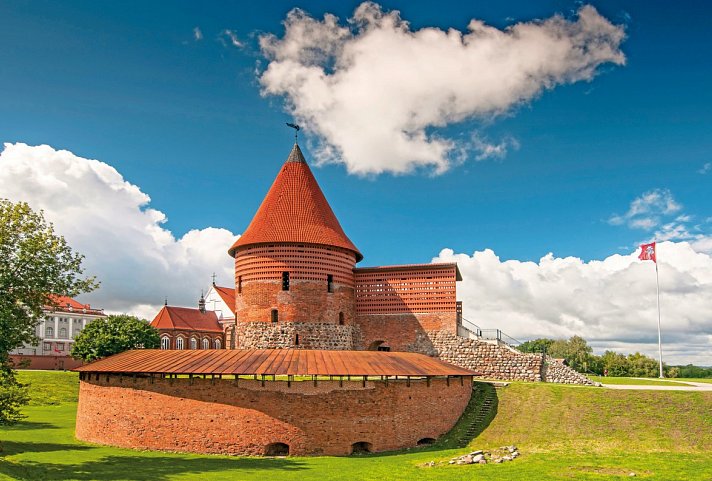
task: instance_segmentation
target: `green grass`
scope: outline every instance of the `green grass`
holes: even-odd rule
[[[638,378],[626,377],[618,377],[588,376],[591,380],[605,384],[618,385],[653,385],[676,386],[690,386],[681,380],[671,380],[667,379],[663,380]]]
[[[676,378],[675,380],[684,382],[687,381],[697,382],[706,383],[712,383],[712,378]]]
[[[538,384],[515,383],[498,391],[497,415],[483,432],[469,445],[473,448],[493,448],[516,443],[522,456],[511,463],[486,465],[421,467],[428,461],[445,461],[467,449],[448,449],[449,441],[431,448],[376,455],[335,458],[326,457],[277,459],[194,455],[139,451],[91,445],[77,441],[73,434],[76,405],[76,375],[65,373],[22,373],[23,381],[32,381],[33,405],[26,408],[27,420],[13,427],[0,427],[0,480],[199,480],[377,480],[589,480],[629,479],[630,472],[645,480],[712,480],[712,393],[664,391],[618,391],[594,388]],[[39,404],[38,399],[49,399],[60,404]]]
[[[23,383],[30,385],[30,406],[37,406],[56,405],[58,404],[77,401],[78,397],[79,382],[77,373],[66,371],[28,371],[18,371],[18,380]]]

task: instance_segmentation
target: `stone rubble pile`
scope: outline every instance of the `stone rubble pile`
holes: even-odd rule
[[[513,445],[501,447],[492,451],[478,450],[453,458],[447,464],[454,465],[489,464],[498,464],[511,461],[520,456],[518,448]],[[442,462],[431,461],[422,465],[424,467],[432,467],[445,464]]]

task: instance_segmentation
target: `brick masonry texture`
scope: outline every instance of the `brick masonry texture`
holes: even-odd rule
[[[356,323],[360,328],[361,338],[354,343],[362,349],[371,349],[375,348],[374,344],[382,343],[395,351],[406,351],[417,352],[433,356],[437,354],[437,350],[429,336],[429,332],[455,333],[457,320],[455,312],[429,312],[427,313],[408,313],[368,315],[357,315]]]
[[[382,382],[367,381],[365,389],[360,382],[319,381],[316,388],[311,381],[294,382],[288,387],[286,382],[267,382],[264,389],[259,381],[241,379],[236,386],[233,380],[186,379],[140,378],[135,379],[103,376],[80,382],[80,398],[77,415],[76,436],[83,441],[133,448],[239,455],[264,455],[267,444],[287,443],[290,455],[349,455],[356,442],[369,442],[375,452],[415,446],[420,439],[440,437],[452,427],[466,406],[472,393],[470,378],[456,379],[432,379],[429,385],[423,380]]]

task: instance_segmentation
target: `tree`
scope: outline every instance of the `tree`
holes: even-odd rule
[[[146,321],[133,316],[125,315],[111,315],[103,319],[96,320],[86,326],[77,337],[73,345],[70,353],[72,357],[88,362],[132,349],[143,348],[150,349],[160,347],[160,341],[159,332]]]
[[[533,340],[526,341],[519,345],[517,349],[525,353],[544,353],[548,352],[550,347],[555,341],[552,339],[541,338]]]
[[[19,407],[27,402],[26,392],[16,379],[9,358],[10,351],[23,345],[36,343],[35,328],[41,317],[45,306],[54,306],[57,296],[75,296],[83,292],[89,292],[98,286],[93,278],[83,278],[82,255],[74,253],[63,237],[55,233],[52,224],[45,220],[43,212],[34,212],[25,201],[16,203],[0,198],[0,334],[0,397],[0,424],[12,423],[20,418]]]

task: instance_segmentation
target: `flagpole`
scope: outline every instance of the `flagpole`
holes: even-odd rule
[[[660,301],[659,276],[658,272],[658,268],[657,255],[656,256],[655,264],[656,276],[657,305],[658,313],[658,333],[659,355],[659,378],[664,378],[663,369],[662,355],[661,332],[661,324]]]

